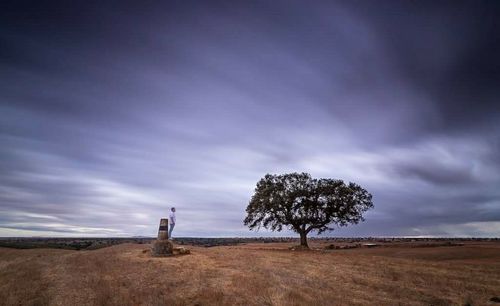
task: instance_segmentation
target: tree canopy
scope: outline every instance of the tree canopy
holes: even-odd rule
[[[347,184],[342,180],[332,179],[314,179],[307,173],[292,173],[288,174],[276,175],[267,174],[258,182],[254,193],[246,209],[247,215],[243,223],[251,229],[263,227],[275,231],[280,231],[284,228],[288,228],[300,234],[301,240],[301,245],[307,247],[307,234],[314,230],[319,234],[328,231],[334,230],[336,226],[345,226],[349,224],[356,224],[364,220],[363,213],[373,208],[372,195],[360,186],[351,182]]]

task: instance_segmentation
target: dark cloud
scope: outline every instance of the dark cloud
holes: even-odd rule
[[[91,1],[71,2],[32,2],[1,2],[0,16],[0,235],[154,235],[158,219],[174,204],[179,212],[178,235],[253,235],[242,226],[244,211],[257,180],[266,173],[306,171],[316,176],[340,178],[360,183],[374,194],[376,209],[368,213],[365,224],[339,230],[336,235],[440,235],[499,236],[500,178],[499,98],[500,68],[498,4],[490,1],[348,2],[241,1],[140,3]]]
[[[431,160],[414,160],[412,164],[408,163],[400,165],[395,165],[396,169],[395,170],[398,175],[405,178],[415,178],[436,185],[444,185],[459,186],[462,184],[468,184],[476,182],[473,171],[473,165],[462,164],[458,165],[448,165],[439,163],[439,161]]]
[[[480,124],[486,120],[486,128],[498,118],[500,112],[497,101],[500,78],[500,42],[498,38],[498,29],[500,25],[497,16],[500,9],[499,3],[490,1],[425,2],[403,2],[395,3],[389,2],[358,5],[352,9],[368,20],[374,27],[379,38],[383,41],[384,49],[391,58],[391,63],[400,78],[410,81],[415,90],[430,99],[436,114],[423,119],[432,132],[438,132],[444,128],[447,132],[460,131]]]

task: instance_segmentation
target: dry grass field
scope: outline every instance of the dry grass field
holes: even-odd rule
[[[24,250],[0,248],[0,304],[5,305],[286,305],[496,305],[489,299],[500,295],[500,243],[467,243],[462,246],[420,247],[403,246],[338,250],[319,250],[323,245],[314,242],[310,245],[319,249],[310,251],[294,251],[287,249],[291,244],[284,243],[252,244],[206,248],[191,246],[191,254],[164,258],[152,258],[147,251],[148,245],[124,244],[92,251],[78,251],[47,249],[32,249]]]

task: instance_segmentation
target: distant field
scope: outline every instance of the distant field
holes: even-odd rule
[[[146,237],[112,238],[24,238],[0,238],[0,247],[6,247],[22,249],[43,248],[51,248],[75,250],[92,250],[124,243],[149,244],[157,238]],[[234,245],[243,243],[260,242],[264,243],[277,242],[288,242],[297,241],[297,239],[289,238],[203,238],[182,237],[174,239],[177,244],[186,245],[194,245],[208,247],[228,245]]]
[[[124,243],[145,244],[151,243],[155,238],[151,237],[106,238],[41,238],[36,237],[30,238],[4,238],[0,237],[0,247],[5,247],[22,249],[43,248],[52,248],[74,250],[92,250]],[[375,238],[370,237],[366,238],[310,238],[310,240],[321,244],[322,247],[353,247],[371,243],[377,244],[377,246],[419,246],[417,247],[428,246],[457,245],[466,242],[500,242],[500,238],[391,238]],[[280,242],[299,243],[298,238],[282,237],[254,238],[215,238],[175,237],[176,244],[185,245],[191,245],[209,247],[234,245],[248,243],[273,243]]]
[[[295,242],[241,243],[236,245],[211,247],[189,246],[192,254],[165,258],[153,258],[149,256],[149,244],[122,244],[96,250],[30,249],[0,248],[0,304],[5,305],[495,305],[493,297],[500,297],[500,241],[399,240],[395,241],[368,240],[378,246],[370,247],[364,245],[365,240],[319,240],[311,242],[312,251],[294,251],[289,249]],[[353,248],[339,249],[347,246],[357,246]]]

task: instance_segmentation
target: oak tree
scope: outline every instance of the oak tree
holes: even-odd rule
[[[326,231],[334,230],[335,226],[344,226],[364,221],[363,213],[373,208],[372,195],[360,186],[351,182],[347,184],[342,180],[330,179],[315,179],[306,173],[289,173],[291,174],[275,175],[267,174],[258,182],[255,191],[246,209],[247,215],[243,223],[251,229],[263,227],[275,231],[281,231],[284,227],[299,233],[302,246],[308,247],[307,236],[310,232],[314,231],[320,234]]]

